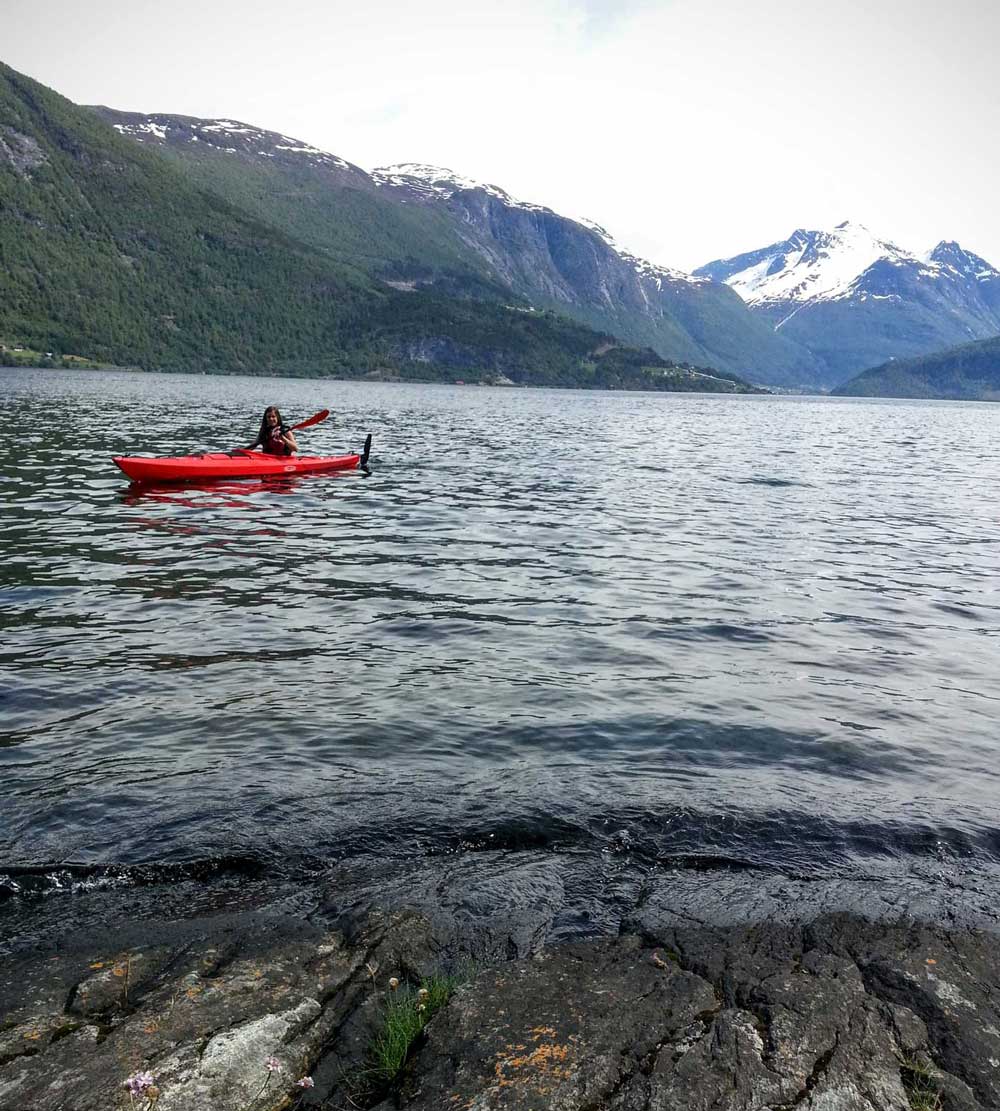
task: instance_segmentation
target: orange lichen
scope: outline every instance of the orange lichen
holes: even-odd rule
[[[508,1087],[518,1082],[533,1085],[541,1092],[550,1090],[542,1084],[546,1081],[569,1079],[573,1072],[566,1064],[570,1055],[570,1048],[566,1045],[551,1043],[539,1044],[530,1054],[504,1057],[499,1055],[494,1067],[495,1082],[498,1087]],[[513,1078],[507,1074],[515,1069],[522,1074]]]
[[[507,1063],[510,1067],[519,1068],[528,1066],[547,1069],[551,1067],[553,1062],[563,1062],[568,1058],[569,1050],[567,1046],[550,1043],[537,1046],[531,1053],[524,1056],[509,1059]]]

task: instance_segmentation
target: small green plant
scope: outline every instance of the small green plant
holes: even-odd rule
[[[412,1046],[434,1014],[443,1007],[461,981],[461,977],[453,975],[436,975],[422,980],[419,989],[394,987],[386,1005],[381,1029],[374,1039],[370,1051],[371,1066],[366,1076],[376,1087],[388,1087],[395,1081],[407,1059]]]
[[[911,1054],[900,1058],[902,1083],[907,1095],[912,1111],[941,1111],[941,1094],[935,1081],[933,1070],[920,1059]]]

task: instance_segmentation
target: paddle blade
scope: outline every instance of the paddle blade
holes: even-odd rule
[[[367,465],[370,453],[372,441],[372,434],[369,433],[365,442],[363,452],[359,461],[359,467],[363,468]]]
[[[293,426],[291,430],[298,430],[310,427],[321,422],[327,418],[330,412],[327,408],[316,413],[309,418]]]

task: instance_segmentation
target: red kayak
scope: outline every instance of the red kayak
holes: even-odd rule
[[[175,457],[113,457],[113,462],[133,481],[147,483],[280,476],[348,470],[366,466],[371,442],[369,435],[362,454],[355,453],[338,456],[318,456],[300,455],[282,456],[247,450]]]

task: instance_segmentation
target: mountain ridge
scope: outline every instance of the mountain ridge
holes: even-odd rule
[[[769,385],[795,389],[830,388],[885,360],[919,355],[1000,332],[1000,274],[986,261],[952,241],[943,241],[920,257],[847,220],[828,232],[798,228],[785,240],[686,272],[641,258],[626,250],[596,221],[570,219],[542,204],[517,199],[500,185],[481,182],[450,169],[419,162],[380,166],[370,172],[298,140],[233,121],[184,119],[184,127],[215,146],[219,155],[271,161],[295,175],[304,163],[327,159],[330,212],[363,194],[373,229],[404,219],[420,229],[419,247],[408,254],[398,250],[399,236],[384,249],[374,276],[401,290],[442,288],[457,296],[510,296],[520,305],[556,312],[679,362],[721,368]],[[131,116],[137,139],[170,143],[171,135],[157,135],[171,116]],[[364,243],[340,257],[364,260]],[[301,210],[287,228],[302,236]],[[173,149],[190,161],[192,156],[174,136]],[[264,205],[255,214],[272,220],[275,213]],[[277,150],[260,147],[260,137],[266,137]],[[199,184],[214,187],[208,175]]]
[[[492,372],[504,374],[504,338],[496,323],[529,313],[535,323],[509,323],[515,342],[541,342],[546,329],[569,336],[555,318],[565,317],[613,344],[650,350],[649,367],[663,362],[705,368],[787,388],[827,388],[888,360],[915,356],[1000,332],[1000,271],[951,240],[918,257],[848,221],[827,233],[798,228],[787,240],[685,272],[645,260],[620,247],[598,222],[571,220],[543,205],[518,200],[505,190],[426,163],[408,163],[368,170],[293,137],[232,119],[120,112],[99,106],[88,111],[110,123],[120,138],[164,158],[202,195],[214,196],[231,219],[249,218],[284,251],[305,252],[315,266],[322,255],[335,263],[331,278],[348,310],[342,322],[357,340],[364,317],[366,358],[426,362],[434,350],[451,366],[476,357],[471,318],[479,317],[490,345],[481,360]],[[14,139],[9,128],[0,136],[0,159],[16,170],[38,158],[30,136]],[[437,335],[403,336],[397,321],[416,327],[421,318],[437,327]],[[420,298],[401,312],[400,295]],[[581,335],[576,357],[587,355]],[[506,368],[523,374],[522,362]],[[595,339],[588,351],[606,347]]]
[[[378,237],[382,224],[403,220],[422,238],[419,252],[387,249],[373,275],[412,290],[443,285],[453,293],[475,295],[500,289],[520,303],[566,315],[589,327],[608,332],[636,346],[653,348],[661,358],[720,369],[768,384],[807,385],[814,370],[814,358],[755,320],[736,295],[722,285],[653,264],[621,251],[607,235],[539,204],[517,200],[504,190],[422,162],[378,168],[369,175],[355,167],[350,182],[328,173],[322,182],[315,181],[309,202],[328,214],[326,233],[330,232],[344,203],[358,207],[364,193],[367,223]],[[258,137],[278,135],[256,129],[250,140],[242,123],[230,142],[211,120],[210,144],[202,133],[194,143],[190,116],[171,132],[168,115],[123,113],[95,108],[111,122],[130,130],[145,145],[157,143],[186,166],[202,187],[219,189],[234,200],[252,178],[281,171],[300,178],[304,168],[269,156]],[[294,211],[279,196],[285,187],[274,185],[265,204],[261,187],[255,212],[310,239],[301,207]],[[225,181],[234,172],[219,159],[227,157],[239,163],[243,182]],[[205,149],[209,144],[217,157],[210,163]],[[282,135],[286,147],[299,142]],[[357,243],[358,258],[366,245]]]
[[[514,384],[669,390],[689,389],[743,391],[751,388],[739,380],[669,363],[651,351],[622,345],[616,337],[547,312],[534,312],[498,287],[494,299],[451,296],[445,287],[405,293],[380,281],[346,249],[343,257],[263,218],[240,192],[205,189],[192,180],[189,164],[164,157],[160,125],[145,124],[142,143],[121,134],[98,116],[0,63],[0,329],[0,343],[54,354],[149,369],[508,382]],[[277,135],[292,168],[318,158],[310,173],[354,175],[355,168]],[[209,148],[208,136],[237,150],[231,120],[219,121],[195,143],[189,118],[187,147]],[[405,211],[389,205],[398,221],[383,233],[382,247],[408,227]],[[368,195],[355,188],[340,191],[371,214]],[[298,181],[285,170],[271,174],[283,188]],[[246,146],[259,143],[259,133],[242,124]]]

